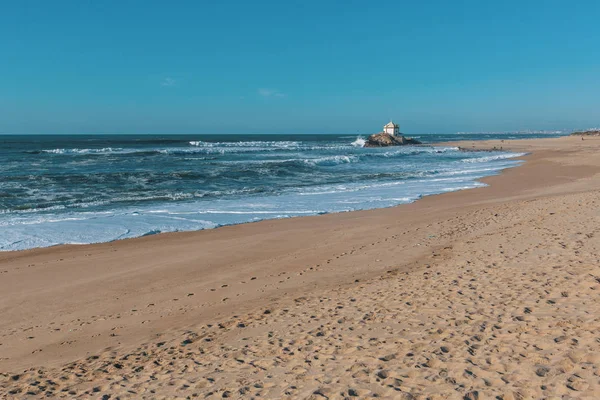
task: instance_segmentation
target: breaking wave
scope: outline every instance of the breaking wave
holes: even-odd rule
[[[521,157],[526,155],[528,153],[510,153],[506,154],[499,154],[481,157],[463,159],[462,162],[467,163],[482,163],[509,159]]]
[[[364,147],[365,143],[366,145],[366,141],[365,139],[361,137],[357,137],[351,144],[356,147]]]

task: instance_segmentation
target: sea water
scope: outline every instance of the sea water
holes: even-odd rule
[[[482,152],[462,151],[455,147],[433,147],[433,143],[448,140],[471,140],[497,138],[512,140],[533,135],[422,135],[418,138],[427,145],[383,148],[363,148],[364,139],[355,135],[107,135],[0,136],[0,250],[16,250],[70,243],[77,244],[104,242],[164,232],[197,230],[261,220],[386,207],[412,202],[423,196],[484,186],[478,179],[520,164],[514,158],[523,154],[502,151]]]

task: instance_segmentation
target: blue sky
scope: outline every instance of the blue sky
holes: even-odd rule
[[[372,133],[392,117],[406,133],[580,128],[600,125],[600,2],[594,1],[355,1],[60,1],[0,0],[0,133]]]

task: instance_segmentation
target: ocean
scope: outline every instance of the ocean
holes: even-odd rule
[[[511,140],[551,135],[517,134],[464,134],[444,135],[428,134],[415,137],[426,145],[385,148],[363,148],[364,139],[353,135],[56,135],[0,136],[0,250],[17,250],[56,245],[105,242],[165,232],[198,230],[259,220],[388,207],[417,200],[422,196],[483,186],[478,179],[520,164],[514,158],[523,154],[502,151],[484,152],[459,151],[456,147],[432,147],[433,143],[452,140],[475,140],[501,138]]]

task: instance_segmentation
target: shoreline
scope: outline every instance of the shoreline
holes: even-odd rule
[[[197,232],[209,230],[219,229],[223,227],[250,224],[265,221],[280,219],[292,219],[301,218],[309,216],[313,217],[323,215],[343,213],[350,213],[375,210],[387,208],[392,208],[413,203],[419,201],[425,197],[444,194],[449,192],[440,192],[423,195],[406,203],[401,203],[384,207],[361,209],[357,209],[346,211],[340,211],[322,212],[314,214],[296,215],[296,216],[280,218],[267,218],[258,220],[219,225],[213,228],[207,228],[195,230],[191,230],[171,231],[146,233],[139,236],[116,239],[108,241],[85,243],[60,243],[47,246],[13,250],[0,250],[0,254],[7,253],[6,254],[32,251],[44,249],[52,249],[59,248],[63,246],[86,246],[113,243],[152,236],[168,234]],[[444,142],[413,145],[416,147],[428,147],[439,148],[451,146],[461,151],[476,151],[481,152],[504,151],[499,148],[468,148],[459,146],[466,141],[460,141],[458,142]],[[492,174],[473,180],[473,182],[483,182],[486,178],[502,174],[504,170],[517,167],[521,165],[514,165],[496,171]],[[515,152],[515,156],[506,158],[512,160],[521,160],[528,154],[520,155]],[[461,189],[451,190],[450,192],[468,190],[479,188],[477,187],[470,187]],[[520,141],[526,139],[516,139]],[[497,141],[505,141],[500,139]],[[512,151],[507,149],[506,151]]]
[[[122,353],[159,338],[177,338],[186,330],[268,309],[284,309],[298,304],[297,298],[308,298],[374,284],[391,273],[415,276],[430,267],[455,258],[448,249],[472,239],[473,232],[495,233],[491,228],[507,223],[498,214],[506,212],[510,221],[520,208],[525,209],[540,198],[550,201],[579,194],[586,195],[599,189],[600,164],[596,156],[600,140],[565,138],[504,141],[505,150],[527,152],[524,164],[482,179],[488,186],[423,197],[415,202],[387,208],[262,221],[200,231],[167,233],[113,242],[87,245],[61,245],[52,247],[0,253],[0,310],[4,318],[0,330],[0,372],[13,372],[35,366],[51,369],[107,350]],[[496,145],[500,140],[460,143],[481,148]]]

